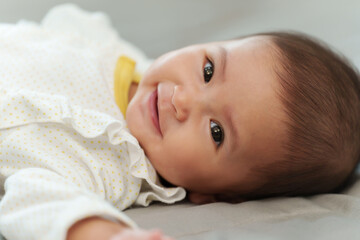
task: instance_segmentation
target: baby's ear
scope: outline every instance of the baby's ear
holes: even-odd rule
[[[238,203],[244,202],[247,201],[246,199],[238,196],[230,195],[206,194],[202,193],[188,192],[188,198],[190,202],[197,204],[202,204],[218,202]]]

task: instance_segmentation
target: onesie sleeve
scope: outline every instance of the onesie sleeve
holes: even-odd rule
[[[125,214],[119,211],[110,204],[93,193],[73,184],[73,183],[55,172],[46,169],[36,168],[30,168],[21,170],[7,178],[5,185],[5,189],[6,193],[3,198],[0,205],[0,225],[2,234],[11,240],[35,239],[38,240],[43,239],[62,240],[66,239],[67,230],[72,225],[79,220],[92,216],[106,216],[124,223],[131,227],[136,227],[133,221],[128,218]]]
[[[0,151],[0,189],[1,200],[0,205],[0,232],[9,240],[64,240],[70,226],[82,219],[92,216],[97,216],[121,222],[133,228],[138,226],[121,211],[133,204],[138,195],[141,185],[141,179],[134,178],[127,170],[129,164],[126,154],[127,136],[124,123],[96,111],[84,109],[71,103],[68,98],[58,95],[51,95],[25,90],[14,90],[0,97]]]

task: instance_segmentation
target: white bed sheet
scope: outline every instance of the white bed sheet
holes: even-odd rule
[[[237,204],[221,203],[215,203],[203,205],[195,205],[185,201],[174,205],[155,204],[147,208],[135,208],[127,210],[126,214],[146,229],[159,228],[168,234],[182,240],[201,239],[237,240],[238,239],[257,240],[280,239],[317,239],[321,240],[336,239],[360,239],[360,173],[357,173],[352,184],[339,194],[323,194],[310,197],[282,198],[273,198],[246,202]]]

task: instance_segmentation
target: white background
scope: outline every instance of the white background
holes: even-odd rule
[[[360,0],[354,0],[269,0],[163,0],[77,0],[73,1],[51,0],[0,0],[0,22],[15,22],[22,18],[39,22],[50,8],[60,3],[71,2],[75,3],[87,10],[94,11],[102,11],[109,15],[114,26],[121,34],[125,38],[141,48],[151,57],[156,57],[163,53],[173,49],[196,43],[234,38],[246,34],[263,31],[282,30],[295,30],[305,32],[322,39],[342,52],[354,61],[360,66]]]

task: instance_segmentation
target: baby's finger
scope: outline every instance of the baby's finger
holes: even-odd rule
[[[151,230],[146,234],[148,234],[149,240],[162,240],[163,235],[161,231],[159,230]]]
[[[149,240],[174,240],[173,238],[166,236],[165,236],[161,230],[156,229],[154,230],[150,230],[150,232],[152,235],[151,234],[151,239]]]
[[[176,240],[174,238],[166,236],[163,236],[165,237],[161,240]]]

